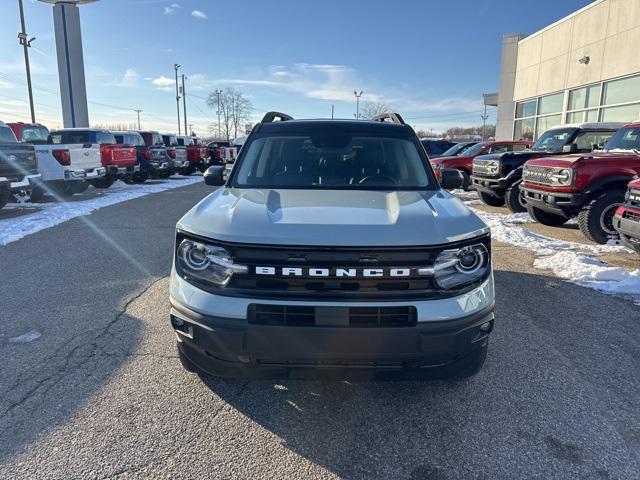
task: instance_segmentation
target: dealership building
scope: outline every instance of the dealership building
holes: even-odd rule
[[[604,121],[632,121],[640,118],[640,55],[638,51],[640,44],[640,0],[596,0],[578,11],[537,32],[527,36],[521,33],[507,34],[503,38],[498,99],[490,103],[497,106],[496,139],[534,139],[550,127],[568,123]]]

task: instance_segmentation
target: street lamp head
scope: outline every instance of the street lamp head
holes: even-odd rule
[[[44,3],[52,4],[65,3],[71,3],[80,5],[83,4],[87,4],[95,2],[99,0],[38,0]]]

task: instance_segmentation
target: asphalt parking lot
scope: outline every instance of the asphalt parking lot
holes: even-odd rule
[[[211,189],[199,183],[109,206],[0,247],[0,357],[0,478],[98,478],[285,478],[408,479],[412,480],[554,478],[632,479],[640,477],[640,404],[639,308],[629,299],[604,294],[569,283],[533,266],[533,252],[502,243],[493,244],[497,296],[496,326],[484,370],[471,380],[442,382],[392,382],[238,381],[196,376],[183,370],[177,358],[174,335],[168,325],[168,281],[175,223],[180,216]]]

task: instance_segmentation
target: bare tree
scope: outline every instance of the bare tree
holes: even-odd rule
[[[226,138],[227,141],[238,136],[238,132],[243,132],[243,125],[250,120],[253,107],[251,101],[241,92],[232,88],[228,88],[218,96],[215,92],[211,92],[207,101],[208,106],[213,109],[219,110],[220,114],[220,131],[218,131],[217,124],[213,125],[210,130],[220,137]]]
[[[128,123],[130,124],[122,123],[114,123],[110,124],[94,124],[91,128],[97,128],[104,129],[112,131],[124,131],[137,130],[137,123]]]
[[[362,108],[362,112],[361,114],[363,118],[371,119],[376,116],[391,112],[392,112],[394,108],[384,102],[369,102]]]

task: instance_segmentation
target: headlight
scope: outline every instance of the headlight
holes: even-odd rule
[[[444,289],[450,289],[472,283],[481,279],[486,275],[490,267],[488,249],[482,244],[476,244],[457,249],[445,250],[441,252],[435,260],[433,272],[435,282],[440,287]]]
[[[176,253],[176,261],[179,272],[184,279],[188,281],[192,280],[196,283],[212,284],[213,286],[222,287],[226,286],[231,279],[234,273],[246,273],[248,269],[243,265],[234,264],[231,255],[224,248],[191,240],[185,239],[180,244]]]
[[[560,185],[566,186],[567,185],[571,185],[573,178],[573,169],[561,169],[551,175],[551,179],[556,183]]]

